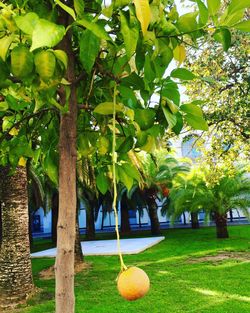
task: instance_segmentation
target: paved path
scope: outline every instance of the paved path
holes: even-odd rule
[[[117,255],[117,244],[116,240],[100,240],[96,241],[87,241],[81,242],[82,247],[84,255],[88,256],[91,255]],[[155,245],[166,238],[162,236],[160,237],[141,238],[129,239],[121,239],[121,249],[123,254],[137,254]],[[49,249],[44,251],[38,252],[31,254],[31,257],[56,257],[56,248],[52,248],[54,249]]]

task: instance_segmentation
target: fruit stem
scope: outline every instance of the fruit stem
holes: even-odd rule
[[[117,154],[115,150],[116,148],[116,100],[117,90],[117,86],[116,82],[114,87],[113,102],[113,110],[112,131],[112,135],[113,139],[112,146],[112,156],[113,182],[113,207],[115,215],[115,228],[117,239],[117,245],[118,253],[120,260],[121,268],[121,272],[127,269],[127,267],[124,262],[121,250],[120,239],[119,229],[118,225],[119,221],[118,222],[117,203],[117,191],[116,176],[116,172]]]

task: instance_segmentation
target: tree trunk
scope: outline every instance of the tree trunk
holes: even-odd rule
[[[191,215],[191,225],[192,229],[198,229],[199,227],[198,213],[194,212],[192,212]]]
[[[59,211],[57,231],[57,254],[55,266],[56,282],[56,313],[74,313],[75,307],[74,284],[74,254],[76,227],[76,207],[77,203],[76,196],[76,135],[77,113],[77,105],[76,84],[70,84],[69,111],[61,115],[60,126],[59,149]],[[72,48],[72,40],[70,31],[69,30],[58,47],[67,53],[69,59],[66,77],[67,81],[75,81],[75,76],[74,71],[75,63],[74,54]],[[67,27],[68,23],[68,14],[61,12],[62,16],[60,22]],[[60,101],[63,106],[66,102],[65,90],[60,90]]]
[[[215,212],[214,216],[215,220],[217,234],[217,238],[228,238],[229,236],[227,226],[227,214],[220,214],[216,212]]]
[[[31,248],[33,244],[33,240],[32,227],[33,215],[31,211],[29,209],[29,240],[30,246]]]
[[[151,227],[151,234],[154,235],[159,235],[160,233],[160,225],[157,212],[157,206],[155,202],[155,200],[154,200],[148,205],[149,219],[150,217]]]
[[[95,238],[95,223],[94,212],[93,207],[89,206],[87,207],[86,208],[86,238],[89,240],[94,240]]]
[[[80,234],[79,221],[78,209],[77,207],[76,214],[76,230],[75,247],[75,266],[83,262],[84,260],[81,244]]]
[[[2,213],[1,204],[2,206],[1,201],[1,194],[0,197],[0,244],[1,246],[2,238]],[[1,176],[0,179],[1,181]],[[1,183],[0,185],[1,187]],[[0,191],[1,193],[1,189]]]
[[[18,167],[13,175],[9,177],[9,167],[0,167],[0,190],[2,225],[2,239],[0,253],[0,308],[14,306],[25,300],[32,291],[34,286],[33,285],[31,264],[30,255],[29,232],[28,196],[27,189],[27,177],[26,168],[22,167]]]
[[[52,226],[51,230],[52,234],[52,242],[56,244],[57,240],[57,227],[58,219],[59,201],[59,196],[58,191],[55,191],[52,196],[52,202],[51,200],[52,206]]]
[[[129,219],[129,213],[127,204],[125,199],[122,196],[121,203],[121,233],[124,234],[128,234],[132,231],[131,230]]]

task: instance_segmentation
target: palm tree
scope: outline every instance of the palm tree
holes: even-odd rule
[[[2,219],[2,236],[0,252],[0,308],[14,305],[26,299],[33,289],[33,285],[31,265],[30,255],[29,232],[28,202],[27,181],[26,167],[18,167],[12,176],[10,172],[10,168],[7,166],[5,167],[0,167],[0,189],[1,193],[0,196]]]
[[[152,235],[158,235],[160,232],[160,225],[158,215],[158,210],[157,199],[161,200],[165,203],[167,203],[166,199],[168,198],[169,192],[172,187],[172,182],[175,177],[178,173],[190,171],[188,164],[183,164],[168,154],[168,152],[165,148],[157,151],[154,155],[152,154],[141,155],[140,158],[137,156],[137,166],[140,171],[143,178],[143,185],[137,188],[137,202],[140,197],[139,203],[140,201],[140,208],[143,202],[146,208],[147,208],[151,224],[151,231]],[[162,209],[162,213],[166,213],[166,211]],[[165,209],[168,206],[164,206]]]
[[[174,187],[170,193],[170,207],[172,210],[172,217],[180,216],[181,213],[185,211],[193,212],[197,212],[203,209],[208,214],[212,213],[215,221],[217,236],[217,238],[228,238],[227,221],[227,213],[231,210],[235,208],[241,209],[246,216],[249,217],[248,207],[250,206],[250,198],[249,194],[250,188],[250,183],[249,178],[245,175],[245,171],[240,169],[234,173],[234,176],[225,170],[224,174],[216,184],[209,185],[206,183],[205,176],[199,170],[195,169],[192,174],[185,177],[180,177],[176,182]]]

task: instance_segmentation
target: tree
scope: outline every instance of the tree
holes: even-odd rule
[[[182,212],[187,211],[192,212],[196,212],[203,210],[209,215],[212,213],[216,224],[217,238],[228,238],[227,221],[227,213],[231,210],[236,208],[242,210],[247,217],[249,217],[249,213],[248,209],[249,205],[249,194],[250,182],[246,174],[245,170],[237,169],[233,172],[224,168],[224,172],[216,182],[217,183],[212,184],[207,181],[207,177],[209,176],[209,172],[203,169],[194,169],[191,176],[190,174],[185,177],[179,177],[176,181],[173,189],[170,194],[170,204],[172,211],[172,217],[180,216]]]
[[[34,288],[33,284],[31,264],[30,256],[28,207],[27,175],[25,167],[18,167],[14,173],[10,173],[10,169],[7,165],[6,167],[0,167],[0,193],[1,213],[2,225],[1,232],[2,236],[0,251],[0,266],[1,270],[0,281],[0,308],[11,306],[26,300],[27,297]]]
[[[40,146],[41,159],[50,175],[57,179],[56,164],[59,150],[59,194],[58,251],[56,263],[56,311],[61,313],[74,311],[74,256],[76,184],[77,136],[76,128],[79,124],[90,145],[94,147],[93,153],[99,151],[101,156],[96,164],[106,185],[108,169],[111,163],[110,148],[113,96],[117,87],[116,125],[119,138],[117,148],[118,181],[131,185],[131,177],[124,172],[128,151],[135,148],[148,151],[153,149],[157,139],[167,126],[178,133],[182,127],[183,120],[192,126],[203,129],[207,126],[202,116],[179,109],[178,85],[173,81],[176,77],[182,81],[193,79],[194,75],[186,69],[180,68],[173,70],[168,78],[162,78],[165,71],[174,56],[180,64],[185,53],[185,37],[189,35],[195,43],[197,38],[206,37],[212,25],[216,29],[223,25],[225,16],[230,18],[233,13],[246,7],[233,1],[223,19],[219,13],[219,6],[209,2],[208,8],[199,2],[199,12],[187,15],[179,16],[172,1],[156,0],[151,3],[147,1],[113,1],[109,7],[102,7],[102,0],[86,1],[78,0],[71,2],[57,0],[53,2],[33,0],[23,1],[10,1],[8,6],[1,0],[1,35],[0,41],[1,51],[1,93],[3,97],[1,104],[4,122],[1,150],[1,162],[10,162],[14,167],[21,156],[27,158],[35,158],[29,139],[33,138],[35,128],[41,143],[45,139],[47,131],[52,133],[51,138],[58,135],[58,115],[60,115],[60,134],[58,150],[56,139],[44,147]],[[31,125],[33,118],[44,115],[53,117],[45,129],[40,128],[40,123]],[[245,30],[247,23],[237,16],[234,27]],[[151,97],[157,91],[160,95],[160,103],[153,107]],[[10,148],[15,141],[24,144],[14,152]],[[13,137],[11,141],[6,142],[6,136],[11,132]]]
[[[187,91],[190,101],[197,100],[197,94],[200,98],[202,108],[209,126],[209,131],[202,134],[201,138],[197,142],[202,151],[202,158],[211,159],[216,159],[216,163],[233,160],[240,156],[245,155],[245,159],[249,158],[249,153],[250,149],[249,142],[248,112],[249,104],[248,98],[249,90],[249,75],[247,67],[248,53],[247,48],[249,45],[249,36],[238,31],[233,31],[222,48],[219,44],[214,45],[214,49],[211,50],[212,42],[208,41],[205,46],[201,46],[198,54],[191,51],[187,54],[186,65],[197,75],[207,76],[208,81],[204,80],[199,81],[195,84],[187,84]],[[215,32],[213,36],[219,41],[223,39]]]

